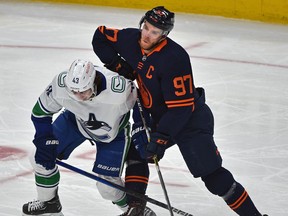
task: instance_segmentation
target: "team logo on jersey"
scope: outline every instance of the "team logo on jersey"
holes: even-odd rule
[[[89,113],[89,117],[88,121],[83,121],[82,119],[82,123],[87,129],[92,130],[102,129],[106,131],[109,131],[113,128],[106,123],[107,122],[99,121],[97,120],[95,115],[93,113]]]
[[[143,82],[139,74],[137,77],[137,82],[139,89],[141,97],[143,102],[143,106],[146,108],[151,108],[152,106],[152,97],[149,91]]]
[[[113,78],[112,76],[111,88],[113,92],[121,93],[124,92],[126,86],[126,82],[124,78],[120,76],[114,76]]]
[[[60,73],[58,77],[58,82],[57,82],[59,87],[65,87],[65,84],[64,79],[66,78],[67,74],[66,70],[65,72]]]
[[[102,129],[108,132],[113,128],[108,124],[106,122],[100,121],[97,120],[95,115],[93,113],[89,113],[89,117],[88,121],[84,121],[83,119],[78,119],[84,131],[94,140],[99,141],[97,140],[102,141],[107,140],[111,138],[108,133],[106,134],[100,135],[96,135],[91,131],[94,130]]]

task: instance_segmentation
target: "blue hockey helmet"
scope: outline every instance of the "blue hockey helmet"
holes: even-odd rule
[[[144,16],[141,19],[139,23],[139,25],[140,29],[142,25],[145,20],[147,21],[154,26],[162,30],[164,35],[168,35],[171,30],[173,29],[174,25],[174,14],[175,13],[171,12],[162,6],[158,6],[146,12]]]

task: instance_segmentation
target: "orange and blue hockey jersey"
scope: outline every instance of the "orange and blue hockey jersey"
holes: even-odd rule
[[[203,100],[198,100],[199,96],[205,92],[201,89],[196,89],[194,85],[191,65],[188,53],[179,45],[167,37],[150,53],[146,55],[139,45],[140,33],[139,29],[134,28],[120,29],[122,30],[108,28],[104,26],[99,26],[95,32],[92,43],[94,51],[103,63],[108,64],[118,55],[124,58],[132,67],[136,73],[136,77],[143,105],[151,115],[156,131],[169,135],[175,138],[181,131],[185,130],[185,126],[189,120],[193,112],[200,104],[198,101],[205,101],[203,94]]]

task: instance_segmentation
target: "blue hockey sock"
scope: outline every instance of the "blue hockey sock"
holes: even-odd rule
[[[238,215],[243,216],[261,216],[261,215],[255,206],[247,192],[240,183],[236,182],[234,182],[228,192],[223,196],[222,197],[230,208],[238,214]]]

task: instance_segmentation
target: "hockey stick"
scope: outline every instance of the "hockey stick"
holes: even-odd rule
[[[168,209],[168,205],[147,196],[121,186],[114,183],[106,180],[95,175],[78,168],[74,166],[68,164],[59,160],[55,160],[58,165],[75,172],[80,174],[97,181],[111,187],[122,191],[130,195],[135,197],[146,201],[163,208]],[[174,212],[180,215],[187,216],[193,216],[193,215],[173,207],[171,207],[173,211]]]
[[[170,203],[170,202],[167,191],[165,185],[164,180],[162,174],[160,170],[160,167],[158,161],[157,156],[154,156],[153,158],[155,165],[158,175],[160,181],[164,194],[168,207],[168,209],[170,213],[171,216],[175,216],[173,214],[172,207]]]
[[[173,216],[173,212],[172,209],[168,195],[165,185],[164,180],[162,174],[160,170],[160,167],[158,161],[157,155],[156,154],[153,158],[158,175],[162,189],[164,193],[165,198],[167,203],[168,209],[170,213],[171,216]],[[145,120],[141,103],[139,98],[137,96],[137,103],[139,110],[142,122],[145,129],[148,141],[149,143],[150,141],[150,136],[148,128]]]

